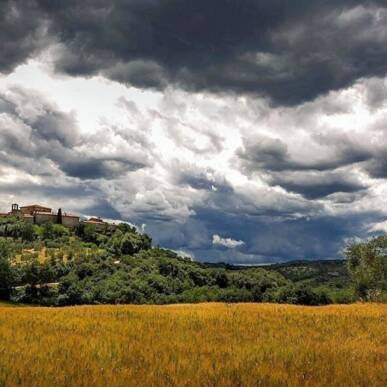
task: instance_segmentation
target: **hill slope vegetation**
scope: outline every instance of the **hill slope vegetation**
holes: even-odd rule
[[[14,218],[0,219],[0,295],[4,298],[15,302],[59,306],[82,304],[108,304],[115,303],[158,304],[214,301],[235,302],[274,302],[295,304],[318,305],[336,302],[344,303],[356,300],[360,295],[349,276],[343,262],[337,261],[311,263],[303,262],[267,267],[244,268],[227,265],[206,265],[179,256],[173,251],[153,247],[149,235],[139,233],[135,228],[123,223],[117,226],[107,224],[102,228],[82,224],[73,231],[58,224],[33,225]],[[374,293],[379,297],[384,296],[386,265],[379,268],[382,280],[377,286],[381,293]],[[370,282],[367,286],[375,286]]]

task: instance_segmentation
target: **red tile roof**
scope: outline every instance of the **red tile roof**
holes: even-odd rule
[[[98,223],[105,223],[102,219],[93,217],[89,218],[88,221],[90,221]]]
[[[32,205],[22,206],[19,208],[24,208],[22,209],[29,208],[35,208],[33,207],[37,208],[46,209],[51,209],[51,208],[35,204]]]

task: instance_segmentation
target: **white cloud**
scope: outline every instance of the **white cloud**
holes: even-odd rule
[[[387,234],[387,220],[382,222],[376,223],[370,226],[368,229],[369,232],[377,232],[381,231],[382,232],[386,232]]]
[[[240,240],[236,240],[229,238],[223,238],[216,234],[213,235],[212,243],[215,245],[220,245],[228,248],[232,248],[232,249],[243,245],[246,243]]]
[[[182,257],[190,260],[193,261],[195,260],[195,257],[193,253],[185,250],[173,250],[175,253]]]

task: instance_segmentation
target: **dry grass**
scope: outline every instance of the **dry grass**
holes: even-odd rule
[[[62,308],[32,308],[0,307],[0,386],[218,386],[363,386],[385,386],[387,373],[387,305],[362,305],[315,307],[243,304],[232,305],[216,304],[167,306],[110,306]]]

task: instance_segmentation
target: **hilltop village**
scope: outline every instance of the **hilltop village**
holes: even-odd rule
[[[55,213],[52,208],[51,208],[36,204],[24,206],[20,206],[17,204],[12,204],[10,213],[0,213],[0,217],[16,217],[25,221],[30,222],[33,224],[41,225],[46,223],[61,224],[66,227],[71,228],[77,227],[80,223],[93,225],[97,228],[102,228],[109,223],[102,220],[101,218],[93,217],[81,220],[80,216],[63,212],[61,208]]]

